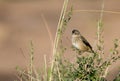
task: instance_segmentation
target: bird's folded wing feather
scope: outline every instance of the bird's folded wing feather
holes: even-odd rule
[[[82,36],[81,37],[81,38],[85,45],[90,47],[91,50],[92,48],[88,41]]]

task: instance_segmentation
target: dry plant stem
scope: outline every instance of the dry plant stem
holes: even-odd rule
[[[85,12],[96,13],[100,13],[102,11],[100,10],[73,10],[73,12],[77,13],[81,12]],[[120,14],[120,12],[116,11],[118,12],[115,11],[103,10],[103,13],[107,13],[114,14]]]
[[[15,76],[21,81],[22,81],[22,78],[20,76],[16,75]]]
[[[24,49],[20,48],[20,51],[24,58],[26,64],[27,64],[27,60],[23,50]]]
[[[66,10],[68,2],[68,0],[64,0],[63,8],[62,9],[60,17],[57,28],[57,30],[54,42],[53,53],[53,58],[51,67],[51,71],[50,80],[48,81],[52,81],[52,74],[54,66],[55,58],[56,53],[57,55],[57,49],[60,38],[60,34],[59,36],[58,31],[62,29],[63,22]]]
[[[100,58],[104,57],[101,55],[104,54],[104,50],[103,49],[104,49],[103,44],[101,47],[101,42],[102,38],[101,40],[102,35],[101,37],[102,33],[101,31],[102,31],[101,27],[103,27],[99,24],[102,24],[103,17],[104,7],[104,0],[102,0],[101,10],[100,17],[98,25],[97,29],[98,28],[97,32],[98,34],[97,33],[98,37],[97,35],[98,39],[98,44],[102,49],[102,50],[99,51],[99,58]],[[100,77],[106,77],[106,76],[108,72],[109,66],[108,66],[105,71],[104,73],[105,74]]]
[[[29,74],[30,72],[30,78],[29,76],[30,80],[31,81],[33,81],[32,75],[33,73],[33,66],[34,54],[34,50],[32,40],[30,43],[30,48],[31,46],[30,51],[30,69]]]
[[[37,80],[35,81],[41,81],[39,79],[39,75],[35,68],[33,69]]]
[[[18,71],[25,75],[32,78],[33,81],[35,80],[36,81],[36,80],[39,81],[39,79],[37,79],[29,74],[25,73],[26,72]],[[21,80],[22,80],[22,79],[21,78]]]
[[[42,18],[46,28],[48,32],[48,33],[51,43],[52,48],[51,46],[52,49],[53,47],[53,38],[48,25],[44,15],[42,13],[41,16]]]
[[[106,77],[108,72],[109,66],[108,66],[105,71],[103,77]]]
[[[100,16],[97,27],[97,35],[98,39],[97,37],[98,41],[98,45],[101,49],[102,48],[101,43],[101,36],[102,38],[101,33],[102,29],[100,28],[103,26],[101,26],[103,18],[104,5],[104,0],[102,0],[101,10],[100,15]],[[102,57],[103,51],[103,49],[98,51],[99,53],[99,59],[103,58]],[[104,77],[102,75],[99,77]]]
[[[62,81],[61,76],[58,65],[57,63],[57,69],[59,76],[58,74],[59,78],[59,81]]]
[[[104,0],[102,0],[101,10],[100,15],[99,21],[97,27],[98,28],[97,31],[98,35],[97,33],[98,37],[97,35],[98,39],[98,46],[102,47],[101,46],[100,44],[102,43],[100,43],[101,39],[101,33],[102,29],[101,31],[101,25],[100,24],[102,23],[103,17],[104,5]],[[102,55],[102,51],[104,51],[102,50],[100,51],[98,52],[100,52],[99,56],[100,59],[102,57],[100,55]]]
[[[44,59],[45,65],[44,64],[45,71],[45,75],[44,80],[47,81],[47,74],[48,76],[47,71],[47,64],[46,59],[46,55],[44,55]]]
[[[104,0],[103,0],[102,7],[99,20],[100,23],[102,23],[103,17],[104,5]],[[99,23],[98,24],[98,28],[97,26],[98,30],[97,33],[98,31],[98,45],[100,45],[100,32],[101,32]]]

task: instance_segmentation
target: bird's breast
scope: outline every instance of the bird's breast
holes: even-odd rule
[[[73,46],[81,51],[85,51],[89,49],[88,48],[83,42],[81,39],[72,39],[72,42]]]

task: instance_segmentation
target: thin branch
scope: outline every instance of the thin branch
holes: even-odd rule
[[[101,31],[101,25],[100,24],[102,23],[103,17],[104,5],[104,0],[102,2],[100,15],[99,22],[97,26],[98,30],[97,33],[98,31],[98,45],[100,45],[100,37],[101,33],[100,35]]]
[[[99,13],[102,11],[100,10],[74,10],[72,11],[76,13],[85,12],[95,13]],[[116,14],[120,14],[120,12],[119,11],[115,11],[103,10],[102,12],[105,13]]]
[[[103,77],[105,78],[106,77],[108,72],[109,66],[108,66],[105,71]]]
[[[41,16],[42,18],[46,28],[48,32],[49,37],[51,42],[51,46],[52,46],[51,48],[53,48],[53,41],[52,33],[51,32],[48,25],[44,15],[42,13]]]
[[[44,60],[45,64],[44,68],[45,66],[45,78],[44,76],[45,81],[47,81],[48,74],[47,73],[47,64],[46,59],[46,55],[44,55]]]
[[[33,67],[34,55],[34,51],[33,42],[31,40],[30,45],[30,71],[29,71],[31,76],[30,79],[30,81],[33,81],[32,75],[33,73]]]
[[[63,22],[65,14],[67,8],[68,0],[64,0],[63,8],[62,9],[60,17],[57,28],[57,31],[55,37],[53,51],[53,58],[51,66],[51,71],[50,80],[48,81],[52,81],[52,74],[54,66],[55,58],[56,53],[57,55],[57,49],[60,38],[59,34],[58,33],[60,29],[62,29]]]

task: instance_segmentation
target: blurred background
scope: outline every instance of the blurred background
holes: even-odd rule
[[[45,56],[46,54],[48,66],[50,64],[52,48],[51,43],[49,36],[49,34],[45,26],[45,24],[41,15],[44,15],[44,17],[47,23],[49,30],[52,34],[52,38],[54,39],[58,21],[59,20],[60,12],[62,8],[63,2],[63,0],[0,0],[0,81],[12,81],[16,79],[17,79],[15,66],[19,66],[25,68],[29,62],[30,46],[30,42],[32,39],[34,46],[35,52],[34,56],[35,60],[34,63],[35,67],[40,68],[44,67],[44,54]],[[68,25],[68,27],[63,37],[64,39],[64,44],[68,49],[68,50],[65,54],[65,56],[69,56],[67,57],[71,58],[73,57],[69,55],[71,52],[71,33],[72,29],[79,29],[83,36],[85,36],[93,47],[95,46],[96,42],[97,22],[99,18],[100,13],[96,12],[74,12],[71,20]],[[105,57],[107,59],[110,50],[113,46],[113,40],[120,37],[120,14],[118,13],[104,13],[103,15],[104,29]],[[101,8],[102,0],[71,0],[69,1],[68,10],[73,4],[74,10],[100,10]],[[119,0],[115,1],[111,0],[105,0],[105,6],[104,10],[109,10],[115,12],[120,12],[120,2]],[[108,73],[107,79],[110,81],[115,77],[120,69],[120,61],[118,61],[112,65],[109,70],[109,75]]]

